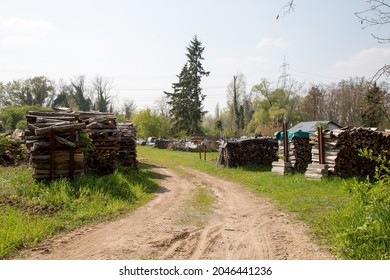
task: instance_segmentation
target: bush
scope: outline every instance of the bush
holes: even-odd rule
[[[390,259],[390,177],[388,173],[390,164],[389,160],[382,156],[373,156],[371,151],[363,150],[360,155],[372,160],[375,160],[377,164],[376,171],[374,178],[367,178],[364,180],[356,180],[346,186],[347,189],[351,196],[351,202],[347,207],[336,212],[330,217],[329,222],[330,227],[334,232],[334,244],[341,254],[348,259]]]
[[[36,106],[6,106],[8,107],[1,108],[0,111],[0,123],[3,128],[7,130],[13,130],[17,128],[25,128],[27,123],[22,121],[26,121],[25,117],[28,113],[29,111],[38,110],[49,110],[49,108],[44,108]]]

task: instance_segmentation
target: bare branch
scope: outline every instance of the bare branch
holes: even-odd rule
[[[383,65],[385,66],[381,67],[371,79],[371,83],[377,82],[381,77],[386,77],[386,78],[390,77],[390,65]]]
[[[281,9],[280,11],[282,12],[282,16],[284,16],[293,12],[295,12],[295,0],[289,0]],[[280,14],[278,14],[276,18],[277,19],[279,18]]]
[[[363,11],[355,13],[356,17],[360,20],[360,23],[364,26],[361,28],[365,29],[372,26],[377,26],[382,27],[382,26],[390,23],[390,4],[386,3],[386,0],[369,0],[368,3],[370,4],[369,8]],[[390,43],[390,38],[384,38],[380,36],[372,34],[373,37],[380,43]]]

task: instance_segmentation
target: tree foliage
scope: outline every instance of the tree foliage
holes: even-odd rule
[[[22,123],[26,123],[26,115],[27,115],[29,111],[42,110],[47,110],[49,109],[37,106],[8,106],[0,109],[0,124],[4,129],[9,130],[13,130],[17,128],[26,128],[26,126],[23,126]]]
[[[173,128],[176,133],[183,131],[187,134],[197,134],[201,132],[201,128],[200,126],[202,118],[205,114],[203,103],[205,96],[202,92],[201,83],[202,78],[209,75],[209,73],[203,69],[202,62],[203,58],[202,55],[204,48],[196,36],[192,40],[187,48],[187,54],[186,52],[187,61],[178,76],[179,81],[172,84],[173,92],[164,92],[168,99],[168,103],[170,107],[170,115],[173,119]]]
[[[45,106],[49,96],[53,95],[54,89],[54,83],[47,78],[43,76],[39,76],[31,78],[24,80],[16,80],[7,83],[0,86],[1,96],[0,101],[0,105],[5,106],[17,105],[22,106]]]

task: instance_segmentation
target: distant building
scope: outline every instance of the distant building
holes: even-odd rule
[[[341,126],[337,124],[332,121],[308,121],[306,122],[301,122],[294,126],[288,129],[288,131],[294,133],[299,131],[308,132],[310,133],[313,132],[317,131],[317,126],[318,124],[322,124],[326,125],[326,129],[331,130],[341,128]]]

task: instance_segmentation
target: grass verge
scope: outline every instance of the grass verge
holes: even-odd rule
[[[157,185],[153,180],[153,175],[150,170],[146,169],[136,172],[130,172],[123,168],[119,168],[113,174],[105,176],[89,175],[80,177],[73,180],[63,179],[50,182],[37,182],[32,179],[31,170],[24,166],[19,167],[12,167],[0,168],[0,259],[12,258],[14,253],[18,250],[35,246],[42,240],[53,236],[63,231],[67,231],[88,223],[107,220],[132,210],[136,207],[145,203],[152,197]]]

